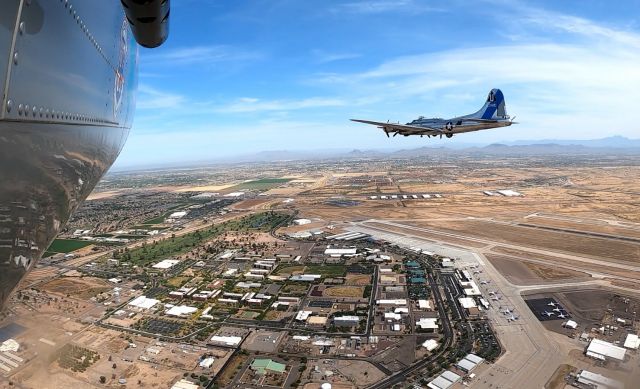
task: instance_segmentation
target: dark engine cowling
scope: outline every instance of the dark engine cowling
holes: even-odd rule
[[[125,13],[133,34],[137,42],[141,45],[148,48],[152,48],[160,46],[168,37],[169,28],[170,0],[121,0]]]

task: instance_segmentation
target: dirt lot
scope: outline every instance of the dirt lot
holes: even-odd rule
[[[230,362],[218,377],[218,382],[219,387],[225,387],[230,384],[233,379],[240,369],[249,358],[249,355],[236,354],[238,355],[233,356]]]
[[[49,292],[59,294],[65,296],[68,294],[80,299],[86,300],[99,294],[112,289],[111,285],[101,279],[90,277],[76,278],[78,277],[68,278],[66,277],[53,280],[43,285],[43,289]]]
[[[346,275],[346,280],[345,284],[350,285],[362,286],[371,284],[371,276],[369,275],[351,274]]]
[[[611,259],[626,262],[640,263],[640,244],[628,242],[549,231],[537,229],[476,220],[449,222],[445,221],[421,222],[415,223],[421,226],[435,228],[441,231],[465,235],[502,243],[525,246],[554,251],[597,257],[601,259]]]
[[[349,286],[338,286],[334,287],[330,287],[324,290],[323,296],[330,297],[355,297],[359,298],[363,296],[363,287]]]
[[[247,200],[244,200],[234,204],[231,207],[231,209],[238,210],[262,209],[265,209],[266,204],[274,202],[273,200],[263,199],[251,199]]]
[[[365,387],[383,379],[387,376],[368,362],[362,361],[339,360],[336,364],[339,371],[342,375],[349,378],[360,387]]]
[[[535,263],[523,261],[506,256],[495,254],[487,254],[486,256],[501,274],[512,283],[518,285],[529,285],[541,283],[547,281],[577,281],[589,278],[589,274],[560,268],[541,265]]]

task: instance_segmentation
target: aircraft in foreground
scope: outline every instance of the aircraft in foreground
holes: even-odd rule
[[[510,126],[515,123],[506,112],[504,95],[500,89],[492,89],[489,93],[484,106],[477,112],[469,115],[457,117],[449,119],[420,117],[406,124],[373,121],[357,119],[350,119],[353,121],[377,126],[382,129],[386,134],[388,138],[391,133],[394,137],[399,134],[405,136],[415,135],[431,137],[444,136],[451,138],[457,134]]]
[[[90,193],[117,157],[125,142],[132,124],[137,86],[137,43],[146,47],[156,47],[164,42],[168,35],[169,0],[154,0],[88,1],[82,0],[40,1],[0,0],[0,84],[3,88],[0,107],[0,309],[18,283],[36,263],[72,214]]]

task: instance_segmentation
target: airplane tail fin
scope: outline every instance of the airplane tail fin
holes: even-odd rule
[[[507,119],[508,117],[506,110],[506,108],[504,96],[500,89],[492,89],[489,93],[486,101],[483,107],[477,112],[470,116],[477,119],[483,119],[487,120],[496,119]]]

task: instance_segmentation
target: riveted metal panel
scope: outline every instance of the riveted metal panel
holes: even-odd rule
[[[7,68],[10,58],[10,54],[17,16],[19,8],[20,0],[0,0],[0,104],[7,104],[4,98],[5,88],[5,84],[7,72]],[[2,117],[7,107],[3,106],[0,110],[0,117]]]
[[[111,30],[111,40],[117,40],[121,27],[113,29],[115,22],[95,21],[93,26],[85,21],[86,17],[118,8],[109,1],[86,1],[97,9],[80,11],[74,1],[30,0],[24,4],[20,20],[25,26],[24,31],[16,37],[15,47],[16,59],[10,62],[11,69],[8,96],[17,107],[6,117],[17,120],[50,121],[60,123],[82,123],[102,125],[117,125],[117,112],[114,108],[114,91],[116,83],[116,72],[108,60],[103,47],[93,33],[94,28],[106,37],[106,30]]]

